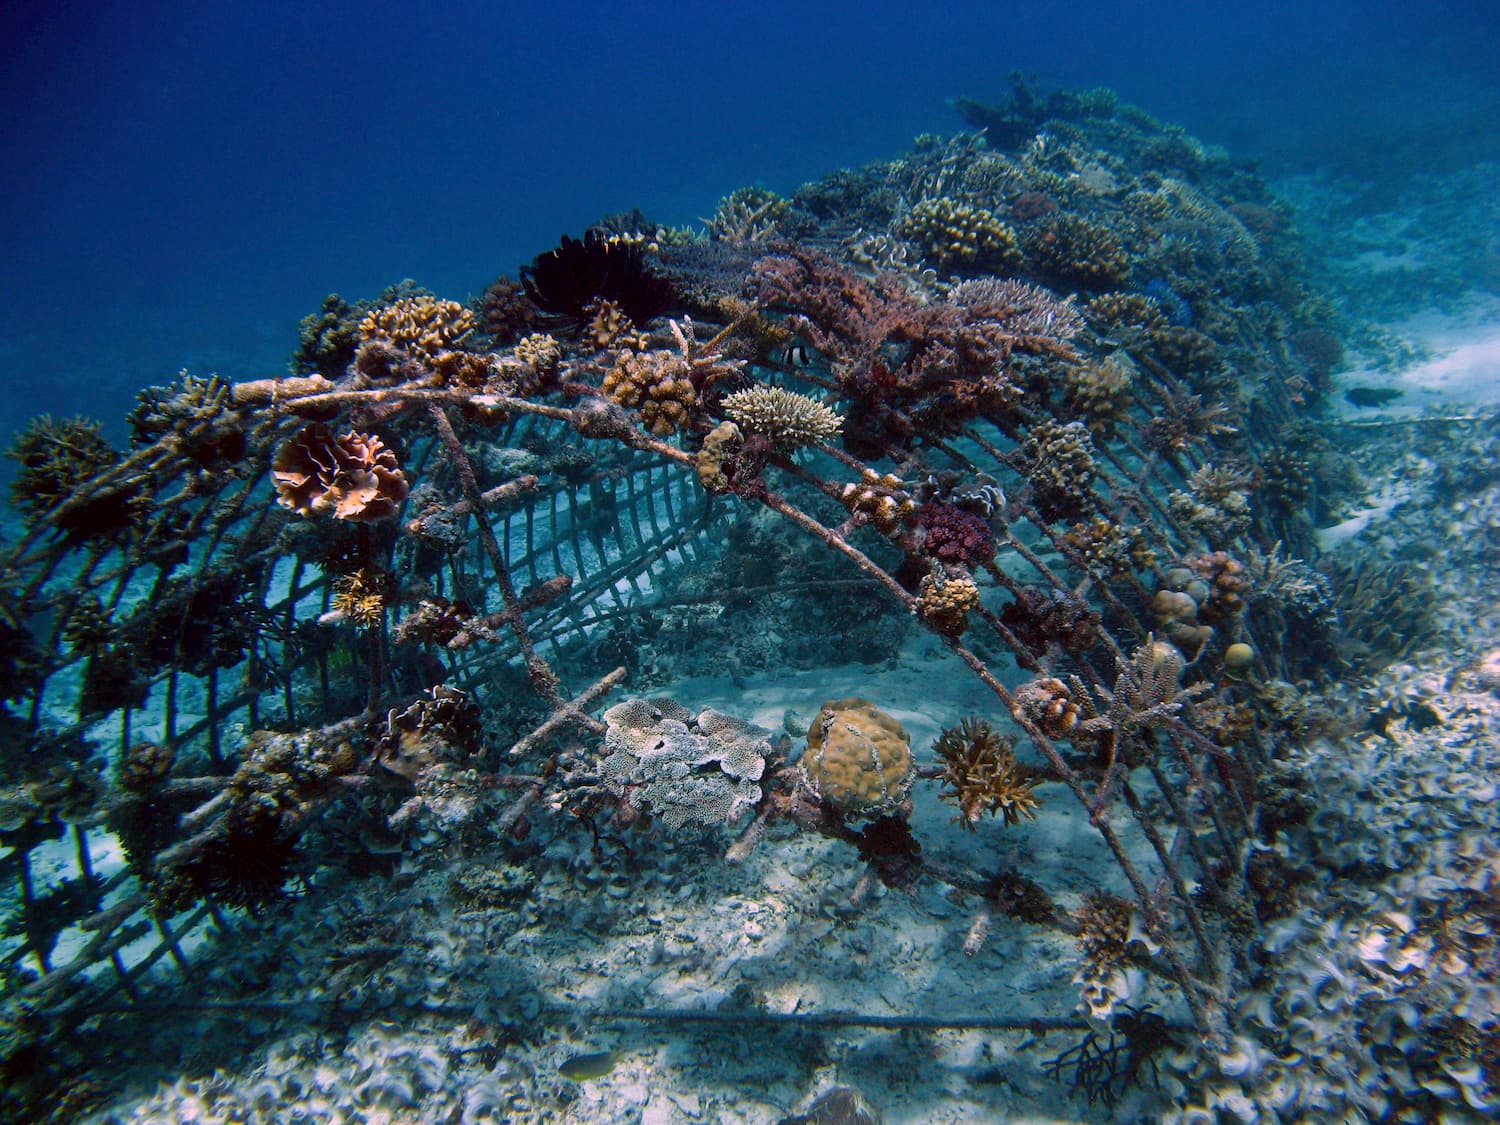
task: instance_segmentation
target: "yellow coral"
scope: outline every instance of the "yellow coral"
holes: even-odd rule
[[[876,816],[902,803],[915,775],[909,748],[909,736],[901,723],[863,699],[851,697],[826,702],[808,733],[808,747],[803,759],[803,771],[825,801],[849,816]]]
[[[475,330],[473,314],[457,302],[423,296],[403,299],[369,312],[359,326],[363,340],[385,338],[407,350],[430,356],[455,348]]]
[[[919,202],[900,225],[898,233],[922,248],[924,255],[941,269],[991,267],[997,269],[1013,268],[1021,259],[1020,243],[1015,231],[989,211],[944,197]]]
[[[637,409],[646,428],[657,436],[668,436],[683,427],[698,398],[691,379],[691,363],[682,356],[666,350],[654,350],[641,353],[627,352],[621,355],[604,379],[602,388],[606,396],[624,406]]]
[[[961,635],[967,628],[969,612],[980,604],[979,588],[969,576],[960,573],[941,577],[930,574],[921,579],[918,596],[918,612],[932,628],[943,635],[955,637]]]

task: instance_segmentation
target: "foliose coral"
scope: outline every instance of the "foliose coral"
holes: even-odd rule
[[[768,731],[709,708],[694,714],[670,699],[631,699],[609,708],[603,715],[607,727],[601,767],[610,790],[639,810],[660,818],[669,829],[691,823],[711,827],[730,823],[759,802],[762,793],[758,783],[771,750]]]
[[[303,516],[330,514],[338,519],[373,523],[394,515],[406,497],[409,487],[394,452],[386,447],[379,437],[352,430],[339,438],[319,423],[307,427],[279,449],[272,463],[272,476],[280,504]]]

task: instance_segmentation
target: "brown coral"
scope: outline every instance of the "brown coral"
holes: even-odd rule
[[[360,322],[360,335],[366,341],[378,338],[388,339],[401,348],[430,357],[457,347],[476,329],[473,314],[457,302],[426,296],[401,299],[372,311]]]
[[[943,272],[986,270],[1001,272],[1014,268],[1021,260],[1020,243],[1015,231],[987,210],[944,197],[919,202],[900,224],[897,233],[921,247],[925,256]]]
[[[731,487],[731,481],[725,470],[725,462],[735,448],[743,443],[743,437],[739,428],[734,422],[726,421],[721,423],[705,437],[703,444],[696,458],[696,469],[700,482],[707,491],[713,493],[727,492]]]
[[[408,484],[395,455],[378,437],[351,430],[345,437],[335,437],[326,427],[316,424],[307,427],[279,449],[273,461],[272,476],[278,495],[278,503],[304,516],[332,514],[335,518],[360,522],[375,522],[394,515],[408,493]]]
[[[925,622],[943,636],[959,637],[968,628],[968,614],[980,604],[979,590],[972,578],[960,570],[945,571],[940,566],[921,579],[917,602],[918,612]]]
[[[934,750],[943,763],[942,780],[945,786],[940,798],[956,805],[960,811],[959,822],[971,830],[982,815],[1000,813],[1008,826],[1035,817],[1037,802],[1033,790],[1037,783],[1015,758],[1011,742],[1002,738],[982,719],[971,717],[962,719],[958,726],[943,730],[934,744]]]
[[[668,436],[683,428],[697,401],[697,394],[690,377],[690,366],[683,357],[667,350],[653,350],[640,353],[624,352],[604,378],[602,389],[607,397],[623,406],[638,410],[645,428],[657,436]]]
[[[1018,721],[1029,723],[1037,727],[1049,738],[1057,740],[1069,738],[1080,722],[1080,707],[1074,700],[1068,686],[1059,679],[1052,677],[1043,677],[1024,684],[1014,694],[1014,715]]]
[[[1033,500],[1040,514],[1049,521],[1080,516],[1093,504],[1091,489],[1097,475],[1092,438],[1087,427],[1077,421],[1063,425],[1049,419],[1039,422],[1031,428],[1022,446],[1022,453],[1026,460],[1026,474],[1033,486]]]
[[[862,470],[860,483],[845,483],[839,498],[852,515],[861,515],[868,518],[876,529],[887,535],[895,534],[910,519],[914,517],[916,508],[913,498],[902,486],[900,479],[891,474],[879,474],[868,468]]]
[[[852,697],[825,702],[808,733],[808,747],[803,759],[803,770],[824,801],[845,814],[856,816],[875,816],[897,807],[904,800],[915,774],[909,747],[909,735],[899,722],[864,699]]]

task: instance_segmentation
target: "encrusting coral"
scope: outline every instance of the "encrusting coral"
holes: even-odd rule
[[[407,496],[408,484],[394,452],[386,447],[379,437],[352,431],[340,438],[319,423],[306,428],[278,450],[271,469],[280,504],[304,516],[330,514],[339,519],[373,523],[394,515]]]
[[[907,731],[899,722],[864,699],[852,697],[825,702],[808,732],[808,745],[801,764],[808,781],[826,803],[846,815],[856,817],[875,817],[894,810],[904,801],[915,775]]]

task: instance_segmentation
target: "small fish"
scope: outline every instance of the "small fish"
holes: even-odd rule
[[[1380,388],[1364,386],[1356,386],[1346,391],[1343,397],[1354,406],[1362,408],[1370,408],[1382,406],[1401,396],[1403,392],[1399,389],[1393,388]]]
[[[801,369],[806,369],[812,367],[815,361],[815,353],[801,343],[794,343],[771,354],[771,360],[774,364]]]
[[[563,1077],[575,1082],[582,1082],[598,1078],[610,1073],[617,1063],[619,1055],[617,1051],[606,1051],[572,1056],[560,1064],[558,1070]]]

